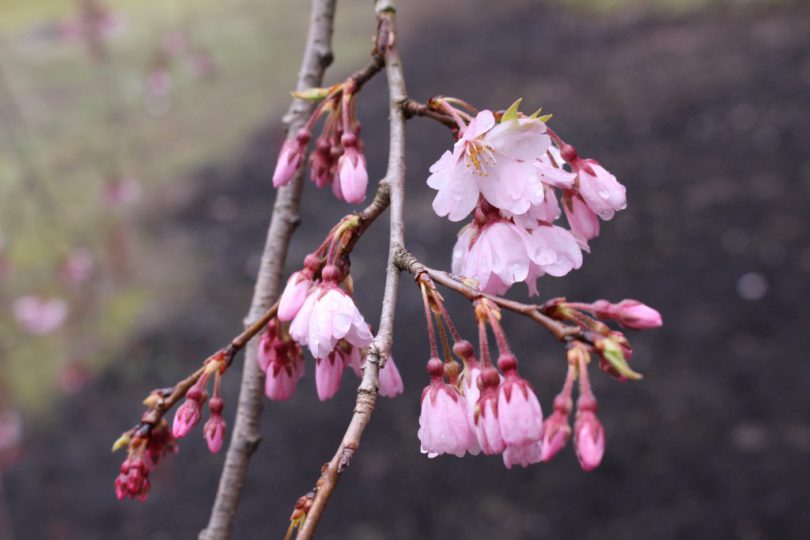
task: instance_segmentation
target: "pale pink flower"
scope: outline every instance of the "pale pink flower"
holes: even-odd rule
[[[85,281],[91,276],[94,267],[94,263],[92,255],[87,249],[81,248],[77,248],[69,253],[64,262],[60,270],[64,279],[70,283],[77,284]]]
[[[273,336],[269,329],[260,339],[258,355],[260,367],[266,373],[265,384],[265,393],[270,400],[281,401],[290,399],[295,392],[298,380],[304,375],[304,365],[302,353],[298,344],[290,340],[278,341]]]
[[[423,390],[421,401],[421,409],[418,434],[422,453],[426,453],[430,459],[442,454],[450,454],[462,457],[471,445],[472,434],[470,428],[465,404],[462,396],[454,386],[444,383],[442,379],[443,369],[441,361],[434,358],[429,361],[428,369],[432,379],[430,384]]]
[[[513,465],[518,465],[524,467],[541,462],[542,448],[541,441],[535,441],[520,445],[511,445],[507,446],[503,453],[503,460],[506,467],[511,469]]]
[[[552,459],[567,443],[571,434],[571,428],[568,421],[568,413],[555,409],[552,415],[543,423],[542,438],[542,445],[541,460],[546,462]]]
[[[345,368],[345,362],[344,353],[340,347],[338,347],[324,358],[317,358],[315,376],[317,393],[320,400],[325,401],[332,398],[336,394],[340,387],[342,375]]]
[[[500,387],[498,397],[498,419],[502,437],[507,446],[520,446],[539,441],[541,437],[543,418],[541,407],[537,398],[530,384],[517,373],[517,361],[512,354],[503,354],[499,360],[499,366],[504,374],[504,380]]]
[[[446,151],[430,169],[431,174],[427,181],[428,185],[438,191],[433,203],[434,211],[440,216],[446,216],[452,221],[460,221],[472,211],[481,195],[493,206],[516,215],[523,214],[533,205],[542,202],[544,194],[540,180],[541,172],[533,163],[545,153],[550,144],[545,124],[535,119],[522,118],[509,120],[496,124],[493,113],[487,109],[479,113],[464,130],[452,151]]]
[[[663,323],[661,315],[658,311],[636,300],[630,299],[625,299],[615,305],[605,300],[599,300],[593,303],[593,308],[596,315],[601,319],[614,320],[618,321],[621,325],[627,328],[641,330],[656,328],[660,327]]]
[[[556,277],[564,276],[572,270],[580,268],[583,261],[582,252],[574,236],[564,228],[552,225],[543,225],[532,230],[525,242],[528,255],[532,262],[538,270]]]
[[[577,165],[578,179],[578,190],[588,207],[603,220],[611,220],[616,211],[626,209],[626,188],[617,181],[616,177],[603,168],[599,163],[591,159],[579,160]]]
[[[368,182],[368,174],[366,168],[366,162],[362,153],[355,146],[350,146],[345,149],[343,154],[338,161],[338,180],[334,183],[339,183],[339,197],[349,203],[354,204],[362,202],[365,199]]]
[[[204,426],[203,431],[210,452],[216,453],[221,449],[226,429],[226,424],[222,416],[224,405],[223,400],[218,397],[214,397],[210,400],[209,407],[211,415]]]
[[[561,168],[564,161],[561,156],[559,150],[554,146],[549,146],[548,151],[535,161],[534,164],[540,172],[540,178],[543,183],[561,189],[571,189],[576,179],[576,173],[567,171]]]
[[[379,372],[379,394],[385,397],[392,398],[404,392],[404,385],[400,373],[392,356],[389,356],[384,366]]]
[[[476,385],[480,385],[479,396],[474,409],[472,429],[481,450],[486,454],[491,455],[503,452],[506,446],[501,433],[498,417],[498,389],[500,382],[498,371],[491,367],[485,367],[481,372]]]
[[[66,301],[60,298],[51,298],[47,299],[36,296],[31,295],[21,297],[15,300],[13,306],[14,317],[21,328],[32,335],[45,335],[59,328],[65,321],[68,315],[69,307]]]
[[[295,317],[306,299],[308,290],[312,283],[311,279],[302,271],[298,271],[291,275],[279,300],[278,313],[278,318],[282,321],[290,321]]]
[[[120,207],[132,204],[138,201],[142,193],[141,183],[130,175],[119,180],[114,180],[106,185],[101,195],[104,202],[109,205],[115,207]]]
[[[280,151],[273,177],[273,186],[277,188],[288,184],[293,178],[295,173],[300,166],[303,158],[303,147],[298,140],[296,138],[285,140]]]
[[[502,294],[514,283],[525,280],[528,275],[530,262],[525,241],[526,233],[509,221],[498,220],[481,227],[469,226],[462,231],[453,249],[452,264],[453,273],[477,280],[482,291],[493,294]]]
[[[583,470],[590,471],[599,466],[603,457],[605,449],[605,436],[603,427],[597,418],[593,409],[583,409],[583,405],[578,405],[578,410],[574,430],[574,441],[577,458]]]
[[[157,68],[147,74],[147,77],[145,83],[145,89],[147,96],[154,98],[165,98],[172,92],[173,84],[172,75],[167,69]]]
[[[562,212],[557,196],[554,190],[548,186],[544,186],[545,193],[543,202],[537,205],[532,206],[525,214],[513,217],[516,224],[528,230],[534,229],[542,224],[550,224],[556,221],[560,216]]]
[[[186,392],[186,399],[180,407],[176,411],[172,427],[172,435],[176,438],[181,438],[187,435],[190,431],[200,421],[202,407],[206,397],[202,390],[195,386]]]
[[[369,330],[368,325],[347,293],[332,283],[327,283],[314,288],[310,293],[290,325],[290,335],[303,346],[308,346],[314,358],[325,358],[333,351],[339,340],[344,339],[356,348],[364,348],[370,344],[373,337]]]
[[[581,247],[587,251],[588,249],[588,241],[598,236],[600,231],[600,225],[598,217],[579,195],[574,195],[565,200],[564,208],[569,225],[572,233],[579,242]]]

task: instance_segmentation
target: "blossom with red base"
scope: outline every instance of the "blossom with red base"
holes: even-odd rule
[[[421,409],[418,434],[422,452],[432,458],[442,454],[450,454],[462,457],[470,447],[473,435],[470,429],[464,400],[457,388],[444,382],[443,377],[444,368],[440,359],[432,358],[428,363],[428,372],[431,377],[431,382],[423,391],[421,401]]]

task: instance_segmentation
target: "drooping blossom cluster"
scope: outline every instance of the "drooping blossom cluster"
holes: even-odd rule
[[[661,318],[657,311],[636,301],[625,301],[619,304],[598,301],[591,305],[566,303],[561,298],[554,307],[560,317],[575,320],[592,336],[593,346],[575,340],[568,345],[568,373],[562,390],[555,400],[552,414],[544,420],[540,402],[530,383],[519,374],[517,359],[511,350],[500,320],[502,311],[490,300],[482,297],[476,300],[475,314],[478,321],[480,360],[476,358],[472,344],[460,337],[431,281],[423,276],[421,282],[432,355],[427,365],[430,382],[422,394],[418,436],[422,452],[433,458],[446,453],[460,457],[466,454],[501,455],[507,469],[517,464],[523,467],[553,458],[567,443],[573,433],[576,454],[582,468],[588,472],[600,465],[605,447],[604,429],[596,416],[597,404],[590,385],[588,370],[592,350],[600,356],[600,368],[622,380],[635,375],[625,362],[632,352],[624,335],[583,314],[581,310],[607,310],[615,315],[611,319],[631,321],[634,328],[652,328],[661,325]],[[578,378],[580,394],[573,431],[569,423],[574,380]],[[487,328],[495,335],[498,354],[497,362],[491,361]],[[437,347],[434,320],[442,346]],[[450,348],[445,325],[454,341]],[[444,351],[445,361],[440,360],[440,350]],[[629,310],[635,318],[621,314]]]
[[[340,236],[352,227],[352,221],[347,221],[348,227],[338,227],[333,238],[321,247],[327,253],[325,263],[318,251],[306,257],[303,269],[292,274],[280,298],[277,318],[270,322],[260,342],[259,362],[266,375],[266,395],[272,400],[286,400],[292,396],[298,380],[304,373],[302,348],[306,347],[315,359],[315,379],[318,396],[322,401],[332,398],[340,387],[343,371],[350,367],[359,378],[362,372],[366,349],[373,340],[372,331],[353,301],[347,265],[335,257],[336,249],[328,244],[341,241]],[[379,374],[379,391],[382,396],[393,397],[403,392],[403,383],[393,358],[389,356]]]
[[[582,251],[589,251],[588,242],[599,234],[599,219],[609,220],[626,206],[625,188],[595,160],[579,158],[573,147],[563,142],[544,122],[550,117],[526,116],[518,112],[519,101],[499,116],[488,110],[480,111],[473,117],[455,108],[447,101],[438,103],[455,117],[459,125],[459,137],[452,150],[447,151],[431,166],[427,184],[438,191],[432,204],[436,213],[453,221],[460,221],[473,214],[473,221],[463,228],[453,249],[452,272],[477,280],[482,291],[501,295],[516,282],[525,282],[531,294],[537,294],[536,279],[546,274],[559,277],[582,265]],[[568,222],[568,228],[555,224],[561,216],[560,197]]]
[[[360,137],[360,124],[356,116],[356,84],[352,78],[344,83],[333,87],[320,103],[304,127],[299,130],[294,138],[285,141],[280,151],[273,178],[274,187],[279,187],[289,183],[298,169],[303,165],[306,148],[311,138],[312,128],[321,116],[325,116],[322,132],[315,142],[315,147],[309,159],[310,179],[320,188],[331,185],[334,194],[338,199],[354,204],[362,202],[365,198],[368,184],[368,176],[362,141]]]
[[[226,424],[222,416],[224,405],[221,395],[221,378],[228,366],[230,354],[226,351],[221,351],[206,361],[201,375],[196,382],[185,392],[185,401],[177,408],[172,426],[172,434],[174,438],[179,439],[184,437],[201,421],[204,404],[208,401],[209,417],[203,429],[203,434],[209,449],[213,453],[217,453],[221,448],[224,439]],[[209,399],[206,389],[212,375],[214,379],[213,388],[213,396]]]

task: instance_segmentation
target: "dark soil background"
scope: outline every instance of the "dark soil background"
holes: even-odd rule
[[[595,387],[609,446],[601,469],[583,474],[569,448],[550,464],[506,471],[498,457],[425,459],[420,453],[416,433],[427,348],[417,289],[403,279],[394,350],[407,390],[394,401],[382,399],[351,469],[345,474],[322,522],[321,538],[394,539],[431,538],[702,538],[807,538],[810,533],[810,370],[807,363],[810,285],[810,10],[808,5],[704,11],[676,17],[650,14],[608,18],[517,3],[453,2],[427,20],[425,3],[403,3],[403,56],[411,95],[422,100],[437,92],[462,97],[480,106],[506,108],[517,96],[554,114],[553,127],[611,170],[628,186],[629,208],[605,226],[583,268],[564,279],[543,278],[540,298],[562,295],[579,299],[638,297],[662,310],[665,328],[632,338],[635,345],[634,365],[646,374],[643,382],[620,384],[596,373]],[[81,394],[64,400],[52,419],[29,434],[25,458],[4,478],[13,522],[21,539],[193,538],[206,521],[223,455],[210,456],[201,438],[193,435],[153,476],[153,492],[147,504],[115,501],[112,483],[122,456],[109,454],[110,442],[140,415],[139,401],[147,390],[173,381],[235,332],[249,301],[257,258],[269,217],[273,160],[281,135],[277,119],[271,119],[235,163],[215,164],[195,173],[201,189],[191,204],[176,215],[149,224],[155,235],[194,234],[207,260],[196,301],[178,308],[165,327],[137,338],[127,354]],[[323,404],[316,400],[311,364],[295,398],[283,404],[265,404],[264,441],[254,457],[238,520],[237,539],[281,538],[295,499],[312,488],[321,464],[330,458],[351,413],[355,380],[348,372],[338,398]],[[443,128],[420,119],[408,125],[408,247],[434,266],[448,266],[456,227],[432,214],[429,203],[433,194],[424,184],[427,168],[451,142]],[[565,371],[562,348],[531,323],[510,315],[505,323],[523,368],[548,411]],[[369,321],[378,320],[386,240],[381,229],[358,245],[353,267],[359,302]],[[386,131],[384,85],[377,79],[363,91],[361,114],[372,176],[384,172]],[[319,242],[328,226],[346,210],[309,184],[303,224],[295,238],[290,268]],[[472,314],[466,303],[452,300],[452,314],[471,336]],[[226,413],[235,408],[238,371],[228,377]]]

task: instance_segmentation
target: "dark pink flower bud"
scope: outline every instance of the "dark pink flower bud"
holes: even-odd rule
[[[574,443],[577,457],[583,470],[591,471],[600,465],[605,450],[605,437],[604,430],[595,413],[596,409],[596,401],[591,397],[582,396],[578,401],[578,408],[574,431]]]
[[[310,158],[310,177],[317,187],[322,188],[331,183],[333,179],[333,168],[334,162],[331,152],[331,145],[329,141],[323,138],[319,138],[316,143],[316,147]]]
[[[224,405],[223,401],[220,397],[215,397],[210,400],[209,407],[211,415],[204,427],[204,435],[208,445],[209,450],[213,453],[217,453],[220,449],[222,445],[226,428],[226,424],[222,416]]]
[[[636,300],[626,299],[616,304],[613,304],[605,300],[599,300],[593,303],[593,308],[596,315],[601,319],[614,320],[618,321],[623,327],[640,330],[656,328],[662,326],[663,322],[660,313],[656,310]]]
[[[288,184],[301,164],[303,156],[303,147],[297,139],[288,139],[283,144],[278,159],[274,173],[273,180],[273,185],[277,188]]]
[[[561,450],[565,447],[571,435],[571,429],[568,419],[568,414],[556,409],[553,414],[544,422],[542,436],[542,449],[540,459],[545,462],[549,461]]]
[[[200,420],[202,406],[205,399],[204,393],[198,387],[193,387],[186,393],[186,399],[176,412],[173,423],[172,429],[172,433],[175,438],[181,438],[187,435],[190,431]]]

